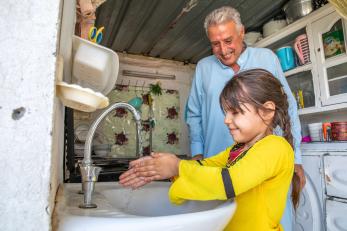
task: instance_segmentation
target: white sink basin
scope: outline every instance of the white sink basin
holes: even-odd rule
[[[171,183],[165,182],[155,182],[137,190],[125,189],[121,187],[115,182],[109,182],[105,183],[96,183],[96,191],[93,197],[93,202],[99,206],[94,209],[81,209],[77,207],[83,200],[82,196],[77,193],[81,189],[81,184],[64,184],[64,188],[59,191],[57,198],[58,202],[55,211],[54,222],[58,231],[74,231],[101,230],[106,231],[110,230],[131,231],[146,231],[192,230],[207,231],[222,230],[231,218],[235,210],[236,206],[234,202],[228,201],[210,201],[206,202],[198,201],[187,201],[184,205],[178,206],[171,204],[168,199],[168,189]]]

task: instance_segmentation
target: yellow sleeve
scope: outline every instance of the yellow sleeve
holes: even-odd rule
[[[182,204],[186,200],[223,200],[227,199],[224,188],[224,184],[221,175],[221,168],[219,167],[203,166],[196,164],[191,161],[181,160],[179,166],[179,176],[175,180],[171,186],[169,192],[169,198],[172,203],[178,204]]]
[[[226,164],[228,159],[230,150],[233,146],[229,147],[225,150],[216,155],[213,156],[202,160],[200,161],[201,165],[215,167],[225,167]]]
[[[222,168],[221,167],[225,166],[229,155],[230,148],[227,149],[212,157],[199,161],[185,160],[181,160],[179,166],[179,176],[175,178],[175,180],[170,189],[169,193],[169,197],[172,203],[179,204],[183,203],[186,200],[213,200],[218,199],[223,200],[227,199],[224,188],[224,184],[221,175]]]
[[[281,137],[273,136],[268,136],[254,145],[242,159],[228,169],[223,167],[226,163],[230,148],[216,156],[204,160],[203,163],[204,164],[213,166],[203,166],[189,161],[181,160],[179,166],[179,175],[170,188],[169,192],[169,196],[171,203],[180,204],[187,200],[225,200],[236,196],[260,184],[268,179],[276,176],[282,169],[287,168],[293,170],[294,162],[294,154],[290,144]]]

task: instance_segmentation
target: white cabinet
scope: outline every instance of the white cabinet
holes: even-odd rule
[[[342,145],[323,145],[327,147],[317,150],[309,150],[307,149],[303,150],[303,166],[306,174],[307,182],[300,198],[300,203],[295,215],[294,226],[294,231],[321,231],[325,230],[332,231],[347,231],[347,147],[347,143],[339,143]],[[338,150],[337,146],[343,147]]]
[[[347,55],[346,50],[347,20],[344,20],[338,13],[334,12],[312,23],[312,31],[314,43],[314,47],[316,52],[316,60],[320,86],[321,100],[323,105],[329,105],[339,103],[347,102]]]
[[[324,165],[324,179],[327,199],[326,202],[326,218],[327,230],[332,231],[347,231],[347,168],[346,170],[347,162],[347,157],[346,153],[335,152],[331,152],[327,155],[324,155],[323,159]]]
[[[340,153],[328,153],[330,154],[326,156],[325,155],[323,159],[324,161],[324,168],[325,182],[326,192],[328,196],[336,197],[341,198],[347,198],[347,156],[345,155],[340,155]],[[346,215],[346,220],[347,218],[347,213]]]
[[[295,214],[294,215],[294,231],[324,231],[323,210],[323,189],[321,172],[322,166],[321,158],[319,154],[315,153],[306,153],[302,158],[305,169],[306,180],[306,184],[300,196],[300,200],[299,205]]]
[[[296,39],[302,35],[306,35],[308,40],[309,50],[310,62],[301,66],[297,59],[297,66],[285,72],[285,75],[292,91],[298,102],[299,114],[308,114],[327,111],[344,108],[347,108],[347,55],[346,50],[347,20],[342,19],[329,3],[314,12],[282,29],[277,33],[261,40],[254,45],[257,47],[265,47],[275,51],[281,47],[289,46],[293,47]]]
[[[347,202],[345,201],[334,200],[328,199],[326,202],[326,216],[327,230],[330,231],[346,231],[347,229]]]

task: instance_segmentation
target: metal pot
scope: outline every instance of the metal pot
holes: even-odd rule
[[[312,0],[290,0],[284,7],[283,9],[286,15],[286,17],[288,24],[294,22],[294,21],[307,15],[313,11]]]

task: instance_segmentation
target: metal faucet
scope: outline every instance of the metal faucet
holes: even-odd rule
[[[89,130],[87,134],[84,150],[84,157],[81,163],[79,164],[81,173],[82,181],[82,190],[84,195],[84,199],[83,204],[79,205],[80,208],[95,208],[98,206],[92,203],[92,194],[94,190],[95,184],[98,178],[98,176],[101,170],[101,167],[95,166],[91,158],[91,151],[92,141],[96,130],[100,122],[112,111],[117,108],[124,108],[129,110],[133,114],[136,124],[136,131],[137,129],[136,138],[136,153],[137,157],[141,157],[143,153],[142,152],[141,138],[140,134],[141,126],[141,118],[139,113],[134,107],[127,103],[115,103],[107,109],[94,121]]]

